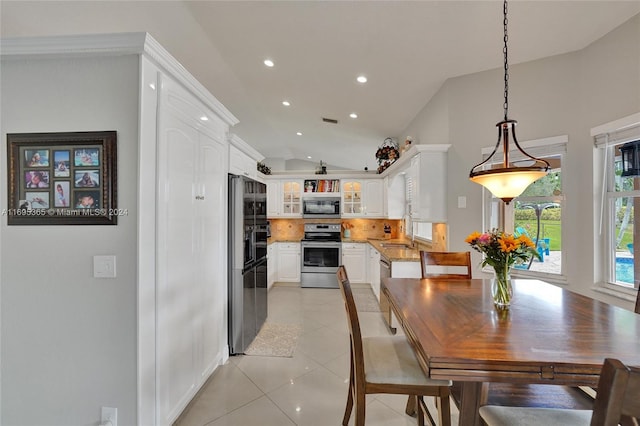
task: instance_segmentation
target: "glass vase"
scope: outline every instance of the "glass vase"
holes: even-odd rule
[[[506,266],[498,266],[494,267],[494,277],[491,283],[491,288],[493,300],[496,307],[502,309],[506,309],[510,306],[513,295],[510,273],[510,267],[505,265]]]

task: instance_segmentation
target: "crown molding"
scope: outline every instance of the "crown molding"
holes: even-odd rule
[[[231,144],[250,157],[254,160],[258,162],[264,160],[265,156],[256,150],[235,134],[230,134],[228,139]]]
[[[167,73],[179,81],[195,96],[199,99],[229,125],[233,126],[240,121],[204,87],[192,74],[149,34],[144,32],[126,33],[69,35],[41,37],[7,38],[0,39],[0,56],[2,60],[47,58],[112,56],[129,55],[143,55],[147,57]]]

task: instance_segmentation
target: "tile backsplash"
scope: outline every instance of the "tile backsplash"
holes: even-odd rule
[[[349,228],[351,235],[350,239],[359,240],[365,240],[369,238],[385,238],[384,229],[385,225],[389,225],[391,232],[391,238],[401,238],[400,228],[402,220],[374,219],[342,219],[338,220],[322,219],[270,219],[271,227],[271,241],[298,241],[302,239],[304,235],[304,223],[342,223],[342,234],[344,237],[344,230]]]
[[[350,229],[350,239],[353,240],[381,239],[385,238],[384,228],[385,224],[390,226],[391,233],[390,238],[395,239],[405,238],[402,230],[403,224],[403,220],[377,219],[298,219],[293,218],[289,219],[278,219],[270,218],[271,228],[271,242],[275,242],[279,241],[283,242],[300,241],[304,235],[304,223],[341,223],[343,239],[345,229]],[[431,251],[447,251],[447,223],[433,223],[433,241],[430,243],[423,243],[417,240],[415,242],[418,248]]]

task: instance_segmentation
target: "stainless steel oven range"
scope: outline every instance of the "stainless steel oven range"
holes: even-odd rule
[[[304,238],[301,242],[302,259],[301,270],[301,287],[338,288],[336,273],[338,268],[341,263],[341,225],[332,223],[321,223],[313,224],[309,223],[304,225]]]

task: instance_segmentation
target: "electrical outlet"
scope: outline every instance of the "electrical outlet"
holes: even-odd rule
[[[101,426],[117,426],[117,408],[109,407],[102,407],[101,414]]]

